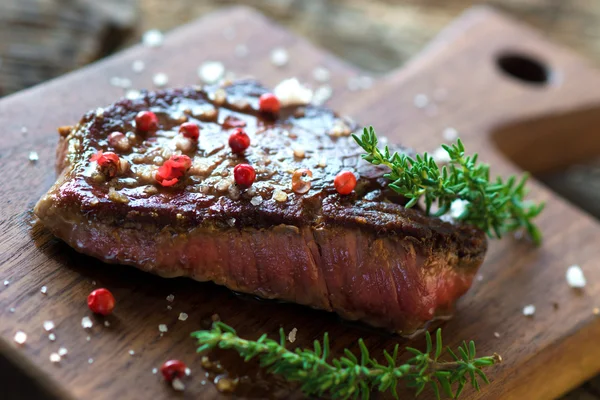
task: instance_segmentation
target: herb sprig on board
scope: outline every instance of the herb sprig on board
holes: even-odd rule
[[[387,145],[382,151],[378,147],[378,140],[373,127],[364,128],[362,136],[353,135],[354,139],[367,153],[361,157],[373,165],[384,165],[390,168],[390,172],[384,176],[392,181],[390,188],[409,199],[407,208],[414,206],[420,198],[424,199],[426,213],[439,217],[449,212],[454,201],[461,200],[466,202],[464,211],[456,218],[483,230],[491,237],[500,237],[505,233],[522,229],[527,231],[535,244],[540,245],[542,238],[541,232],[531,221],[544,209],[544,204],[528,204],[524,199],[527,193],[525,186],[527,175],[518,180],[514,175],[505,180],[499,177],[490,182],[489,165],[477,163],[477,154],[466,156],[464,147],[460,139],[453,146],[441,145],[449,156],[448,166],[439,167],[433,158],[426,153],[412,157],[397,153],[391,154]],[[438,207],[437,211],[430,213],[434,202]]]
[[[320,396],[327,395],[334,399],[369,399],[372,391],[389,392],[397,399],[397,386],[403,382],[409,387],[415,389],[417,395],[427,388],[432,389],[438,399],[444,394],[455,399],[467,384],[472,385],[476,390],[480,389],[480,381],[489,382],[482,369],[502,361],[500,355],[476,358],[475,342],[463,343],[455,352],[447,348],[448,355],[452,357],[452,361],[440,361],[443,351],[441,329],[437,329],[435,345],[430,334],[426,332],[426,348],[424,352],[408,347],[405,349],[414,356],[403,364],[398,361],[399,345],[396,345],[392,353],[383,352],[385,362],[381,364],[372,358],[362,339],[359,340],[360,356],[358,357],[345,348],[343,357],[330,359],[329,339],[326,333],[322,342],[315,340],[313,349],[286,350],[286,336],[281,328],[279,342],[268,338],[266,334],[255,341],[240,338],[234,329],[221,322],[215,322],[212,329],[191,333],[199,342],[198,352],[217,348],[234,350],[246,361],[257,357],[261,366],[272,373],[280,375],[290,382],[298,382],[304,394]]]

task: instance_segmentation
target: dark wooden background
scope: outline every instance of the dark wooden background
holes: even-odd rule
[[[469,6],[479,3],[492,4],[518,19],[526,22],[542,31],[552,41],[571,47],[598,65],[600,61],[600,0],[502,0],[483,2],[464,0],[255,0],[238,1],[218,0],[106,0],[93,2],[81,0],[62,1],[58,0],[0,0],[0,97],[70,71],[138,41],[145,30],[155,28],[166,31],[223,6],[242,3],[253,6],[293,31],[347,60],[376,75],[396,68],[408,60],[447,24]],[[585,167],[564,172],[548,177],[547,181],[559,189],[579,187],[576,182],[593,174],[593,168]],[[600,399],[600,376],[567,395],[565,399]],[[599,199],[593,187],[592,194],[587,192],[577,196],[592,204]],[[0,359],[0,371],[8,370]]]

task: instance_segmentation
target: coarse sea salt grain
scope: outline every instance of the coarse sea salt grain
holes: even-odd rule
[[[188,314],[187,314],[183,312],[182,311],[179,315],[178,319],[181,321],[186,321],[188,318]]]
[[[413,103],[415,107],[420,108],[425,108],[429,103],[429,98],[424,94],[417,94],[413,99]]]
[[[152,371],[153,374],[157,374],[158,370],[157,368],[153,368]]]
[[[63,347],[61,347],[60,349],[59,347],[58,354],[62,357],[63,357],[68,354],[68,352],[67,348]]]
[[[313,91],[300,83],[297,78],[291,78],[281,81],[274,89],[274,94],[279,100],[282,106],[308,104],[312,101],[313,95]]]
[[[312,103],[316,105],[323,105],[326,101],[330,99],[333,93],[331,86],[327,85],[323,85],[316,89],[312,97]]]
[[[458,132],[455,128],[449,127],[448,127],[444,129],[442,133],[443,138],[447,141],[452,141],[456,140],[458,136]]]
[[[536,310],[535,306],[531,304],[530,305],[526,305],[523,309],[523,315],[528,316],[533,316]]]
[[[173,389],[177,391],[184,391],[185,389],[185,385],[179,378],[175,378],[174,380],[173,378],[172,385]]]
[[[289,333],[288,336],[288,340],[292,343],[296,342],[297,328],[294,327]]]
[[[93,358],[89,358],[88,360],[88,364],[92,364],[94,361],[94,359]]]
[[[131,349],[128,351],[129,355],[133,356],[135,353],[135,351]]]
[[[104,321],[104,326],[106,327],[110,327],[110,322],[108,321]]]
[[[43,294],[47,294],[47,288],[46,286],[42,286],[40,290],[41,293]]]
[[[167,301],[169,302],[173,302],[175,297],[173,294],[169,294],[166,298]]]
[[[140,60],[135,60],[132,64],[131,69],[132,67],[133,72],[140,73],[145,69],[145,65],[144,61]]]
[[[289,55],[286,49],[279,47],[272,49],[270,56],[270,59],[272,64],[277,67],[282,67],[289,63]]]
[[[454,200],[451,204],[450,211],[450,216],[455,219],[459,218],[465,211],[469,203],[467,200],[457,199],[458,200]]]
[[[52,331],[54,329],[55,325],[53,322],[54,321],[44,321],[43,326],[44,329],[49,332],[50,331]]]
[[[57,353],[51,353],[49,357],[49,360],[53,363],[57,363],[61,361],[61,356]]]
[[[163,333],[166,333],[168,330],[168,328],[166,324],[161,324],[158,326],[158,330]]]
[[[167,74],[160,72],[162,73],[156,73],[153,77],[153,84],[158,87],[163,87],[167,85],[169,80]]]
[[[87,316],[86,316],[82,318],[81,324],[84,329],[88,329],[93,327],[93,323],[91,319]]]
[[[451,160],[449,154],[446,150],[441,147],[440,147],[435,150],[434,151],[431,155],[435,162],[440,163],[447,163]]]
[[[319,82],[325,82],[329,81],[331,74],[329,70],[327,68],[319,66],[319,67],[314,68],[313,72],[312,70],[312,75],[315,80]]]
[[[568,284],[573,288],[582,288],[586,286],[586,279],[582,270],[578,265],[572,265],[567,269],[566,274],[566,279]]]
[[[141,92],[138,90],[134,89],[130,89],[125,93],[125,97],[130,100],[134,100],[140,97],[141,96]]]
[[[199,77],[204,83],[211,84],[215,83],[222,79],[225,73],[225,67],[221,62],[217,61],[206,61],[199,67],[197,72]]]
[[[37,152],[35,151],[31,151],[28,157],[29,161],[33,162],[37,162],[39,160],[39,156]]]
[[[112,77],[109,79],[109,83],[112,87],[113,86],[126,89],[127,88],[131,87],[132,83],[130,79],[126,78],[118,77],[114,76],[116,77]]]
[[[8,286],[10,284],[9,280],[6,280],[3,282],[4,286]]]
[[[275,200],[279,202],[284,202],[286,201],[288,197],[287,193],[279,189],[276,189],[271,197]]]
[[[262,204],[263,200],[264,199],[260,196],[258,195],[251,198],[250,203],[255,206]]]
[[[152,29],[145,32],[142,37],[142,42],[145,46],[150,47],[158,47],[162,45],[163,43],[164,38],[163,33],[156,29]]]
[[[249,51],[248,47],[244,44],[239,44],[235,47],[234,51],[234,55],[239,58],[242,58],[248,55]]]
[[[50,333],[48,336],[48,339],[51,341],[55,341],[56,339],[56,335],[54,333]]]
[[[87,342],[91,341],[91,336],[87,336],[86,339],[86,341],[89,341]]]
[[[15,313],[16,309],[13,307],[12,306],[9,310],[10,313]]]
[[[494,332],[494,336],[497,338],[501,337],[500,336],[500,333],[496,332]]]
[[[191,374],[191,369],[187,367],[185,369],[185,374],[186,376],[190,376]]]
[[[25,332],[21,331],[17,331],[14,336],[14,340],[17,344],[21,345],[25,343],[27,339],[27,335]]]

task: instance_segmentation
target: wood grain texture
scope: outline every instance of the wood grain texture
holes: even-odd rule
[[[181,279],[165,280],[125,267],[107,265],[76,253],[35,224],[30,209],[54,180],[55,127],[76,122],[84,111],[111,102],[123,92],[107,84],[110,76],[131,76],[136,87],[150,87],[152,73],[167,72],[172,86],[197,83],[196,68],[203,60],[218,59],[239,75],[252,74],[270,86],[291,75],[310,82],[313,67],[324,64],[332,70],[334,97],[329,105],[366,123],[374,124],[380,133],[421,150],[432,150],[443,140],[441,131],[449,125],[458,129],[468,148],[493,165],[493,172],[504,175],[520,171],[498,148],[514,149],[510,156],[517,164],[528,162],[521,147],[527,145],[533,153],[546,140],[573,135],[573,127],[583,129],[577,150],[586,155],[586,149],[598,143],[587,135],[589,120],[578,120],[579,111],[593,109],[600,97],[590,89],[598,86],[600,76],[582,60],[545,42],[540,36],[482,7],[464,15],[440,35],[421,55],[402,70],[382,78],[368,91],[348,92],[346,80],[360,72],[291,35],[246,8],[224,11],[173,32],[160,49],[136,48],[72,74],[0,101],[0,169],[4,172],[0,189],[0,280],[9,279],[9,286],[0,286],[0,350],[23,365],[61,399],[82,398],[106,399],[119,398],[220,398],[213,384],[201,385],[205,378],[189,332],[206,326],[215,312],[242,335],[255,338],[262,332],[275,334],[281,325],[287,332],[298,327],[296,346],[305,346],[328,330],[334,339],[334,354],[363,336],[374,353],[390,347],[399,340],[339,321],[333,315],[294,305],[252,301],[216,286]],[[600,346],[593,340],[600,332],[599,320],[592,313],[600,286],[600,270],[594,267],[600,255],[596,240],[600,232],[597,222],[534,182],[530,198],[549,202],[539,223],[546,236],[543,247],[535,249],[525,242],[508,239],[493,242],[479,280],[461,301],[455,318],[444,325],[446,343],[453,345],[464,339],[475,339],[481,353],[501,352],[506,361],[490,373],[492,384],[480,394],[468,392],[464,398],[542,399],[555,397],[598,372]],[[562,79],[547,86],[530,86],[504,76],[495,65],[496,55],[509,50],[535,56],[559,72]],[[119,302],[107,328],[99,318],[88,333],[81,326],[81,317],[89,315],[84,298],[96,287],[109,287]],[[185,394],[176,394],[150,372],[168,358],[181,358],[193,371]],[[583,292],[568,288],[563,275],[568,265],[580,263],[590,282]],[[287,47],[291,55],[290,65],[278,70],[267,61],[270,50],[278,44]],[[280,384],[271,382],[266,390],[255,388],[257,398],[276,393],[292,398]],[[47,358],[62,345],[70,350],[60,365],[52,365]],[[416,94],[424,94],[437,99],[422,110],[412,105]],[[57,340],[51,343],[42,327],[44,320],[54,320]],[[11,339],[19,328],[30,336],[25,346],[18,349]],[[241,60],[233,55],[236,42],[246,43],[251,53]],[[131,62],[142,58],[148,67],[140,76],[131,73]],[[238,28],[236,41],[225,40],[222,31],[232,24]],[[535,304],[538,310],[532,319],[520,314],[525,304]],[[33,164],[26,160],[30,149],[39,152],[40,162]],[[552,168],[545,158],[531,164],[531,168]],[[552,154],[557,165],[569,161],[558,152]],[[166,323],[170,330],[161,338],[157,325]],[[189,313],[188,321],[178,321],[179,311]],[[562,123],[544,124],[546,118],[559,118]],[[171,293],[176,296],[173,304],[164,299]],[[39,293],[42,285],[49,287],[46,295]],[[421,346],[419,338],[411,345]]]

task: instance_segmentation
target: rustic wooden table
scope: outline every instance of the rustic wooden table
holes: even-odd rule
[[[466,0],[405,0],[401,1],[387,0],[278,0],[263,1],[259,0],[234,1],[200,0],[175,0],[168,2],[160,0],[139,0],[140,15],[135,33],[125,40],[123,46],[137,42],[144,31],[151,28],[157,28],[165,31],[224,5],[242,3],[256,7],[262,12],[315,43],[375,74],[385,72],[400,66],[417,52],[443,27],[470,5],[481,2]],[[565,1],[557,0],[506,0],[487,2],[532,25],[546,34],[551,40],[573,48],[596,63],[600,63],[600,23],[600,2],[581,0]],[[97,55],[85,53],[83,57],[60,58],[51,73],[36,79],[49,78],[75,68],[92,60]],[[600,378],[596,378],[569,394],[564,399],[600,399]],[[35,78],[18,82],[24,86],[36,83]],[[0,1],[0,5],[17,5],[17,1]],[[0,64],[0,78],[6,72]]]

